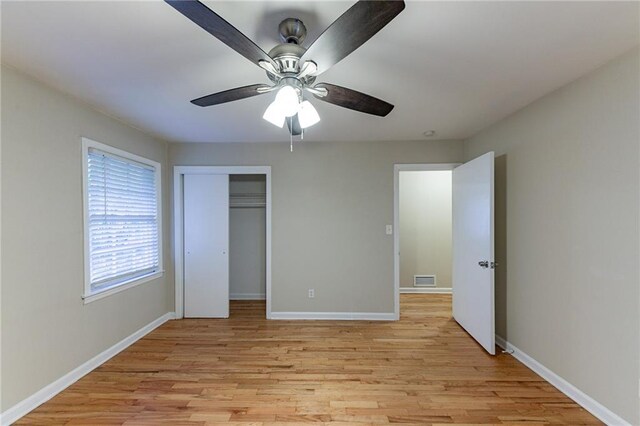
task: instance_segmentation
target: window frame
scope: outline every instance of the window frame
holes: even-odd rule
[[[160,163],[96,141],[82,136],[82,182],[83,216],[84,262],[84,289],[82,298],[85,304],[129,289],[164,276],[163,259],[162,206],[161,175],[161,167]],[[102,151],[107,154],[143,164],[154,168],[157,209],[158,255],[158,270],[144,275],[131,278],[104,288],[93,290],[91,286],[90,271],[90,248],[88,178],[89,149]]]

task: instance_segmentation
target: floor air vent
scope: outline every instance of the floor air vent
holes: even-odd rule
[[[435,287],[436,285],[436,276],[434,275],[414,275],[414,287]]]

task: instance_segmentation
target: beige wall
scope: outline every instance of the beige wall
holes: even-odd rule
[[[272,311],[277,312],[340,312],[393,313],[394,280],[393,275],[393,237],[385,234],[385,225],[393,223],[393,163],[444,163],[459,162],[463,155],[460,141],[368,142],[331,143],[303,142],[296,146],[293,153],[289,152],[288,141],[284,132],[282,143],[200,144],[171,144],[169,151],[171,165],[272,165]],[[308,299],[308,288],[315,288],[315,299]]]
[[[238,295],[256,297],[256,295],[265,295],[266,281],[266,211],[264,207],[238,208],[230,207],[229,224],[229,291],[232,299]],[[230,175],[230,194],[266,194],[266,181],[264,175]]]
[[[168,182],[167,145],[95,111],[76,101],[27,78],[12,69],[3,66],[1,70],[2,110],[1,127],[2,149],[2,264],[2,411],[9,408],[172,309],[172,276],[168,243],[168,210],[164,208],[165,277],[85,305],[82,300],[84,269],[81,170],[81,135],[161,162],[163,169],[163,185]],[[164,205],[168,207],[168,195],[164,193]]]
[[[639,55],[637,49],[543,98],[479,134],[466,142],[466,158],[470,159],[490,150],[496,151],[497,201],[497,260],[500,264],[496,292],[498,333],[525,352],[632,424],[640,424],[638,400],[639,358],[639,273],[640,113]]]
[[[436,283],[438,288],[451,288],[452,258],[452,171],[400,171],[399,178],[400,253],[400,287],[413,287],[414,275],[436,275]]]

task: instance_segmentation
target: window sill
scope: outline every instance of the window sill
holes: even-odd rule
[[[122,283],[117,286],[106,289],[99,292],[84,295],[83,300],[84,304],[87,304],[121,292],[140,285],[155,279],[162,277],[164,275],[164,271],[159,271],[151,274],[136,278]]]

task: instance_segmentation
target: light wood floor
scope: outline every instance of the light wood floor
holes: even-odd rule
[[[476,424],[524,423],[531,424],[599,424],[596,419],[509,355],[488,356],[451,318],[449,295],[402,295],[400,322],[264,321],[264,302],[233,302],[229,320],[171,320],[22,419],[18,424],[101,424],[154,425],[163,423],[172,425],[239,424],[269,425],[280,423],[322,422],[336,424],[412,423],[421,425],[457,423]]]

